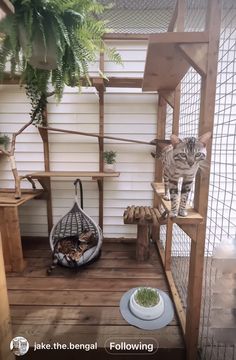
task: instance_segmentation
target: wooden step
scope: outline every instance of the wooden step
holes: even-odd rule
[[[173,222],[179,225],[192,224],[198,224],[202,222],[203,218],[196,210],[191,207],[187,207],[188,215],[189,216],[184,217],[178,216],[172,219]],[[171,208],[171,203],[170,201],[166,201],[163,197],[164,193],[164,184],[162,183],[152,182],[151,184],[154,191],[161,201],[161,203],[168,214],[170,212]]]

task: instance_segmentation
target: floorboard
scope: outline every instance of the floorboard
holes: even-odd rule
[[[97,342],[103,359],[114,359],[113,355],[108,356],[103,349],[108,338],[114,338],[118,341],[136,342],[142,339],[153,338],[159,345],[156,359],[167,359],[174,358],[179,360],[184,359],[185,353],[183,340],[178,320],[176,316],[170,324],[161,330],[153,331],[142,330],[129,325],[122,317],[119,310],[119,302],[124,292],[131,288],[139,286],[148,286],[160,288],[164,291],[169,292],[163,270],[155,246],[151,246],[151,257],[147,262],[139,263],[135,260],[135,242],[109,241],[104,242],[101,258],[91,265],[76,271],[61,267],[54,269],[52,275],[48,277],[45,272],[51,261],[51,254],[48,248],[48,243],[31,240],[24,243],[24,255],[27,261],[27,267],[22,274],[8,273],[7,280],[14,336],[20,335],[25,336],[33,347],[35,342],[84,343],[90,343]],[[25,355],[25,359],[38,359],[40,353],[44,360],[55,358],[47,353],[39,350],[31,353],[31,357]],[[83,359],[93,359],[92,353],[88,354],[83,351]],[[63,355],[58,354],[58,359],[63,359]],[[69,358],[74,359],[71,353]],[[122,359],[126,358],[124,353]]]

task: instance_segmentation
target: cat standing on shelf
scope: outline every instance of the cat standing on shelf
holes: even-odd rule
[[[163,165],[163,172],[165,193],[164,198],[166,200],[171,200],[171,208],[170,217],[183,216],[183,217],[187,216],[187,212],[186,208],[188,199],[196,173],[202,161],[206,159],[206,144],[211,137],[211,133],[207,132],[199,138],[191,137],[187,137],[182,140],[175,135],[171,135],[171,145],[164,148],[161,152],[161,158]],[[180,201],[178,201],[178,184],[180,178],[183,178]]]

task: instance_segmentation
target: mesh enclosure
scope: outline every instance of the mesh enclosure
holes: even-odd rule
[[[212,156],[208,212],[205,257],[206,255],[202,311],[202,322],[200,344],[202,348],[202,359],[225,360],[236,360],[236,321],[234,313],[235,312],[236,290],[236,260],[234,260],[234,266],[229,273],[225,272],[221,279],[221,289],[223,289],[223,284],[227,284],[227,289],[225,289],[225,298],[232,300],[225,303],[224,299],[217,303],[217,310],[214,301],[214,295],[217,273],[217,267],[214,266],[215,259],[214,252],[218,247],[231,241],[235,243],[236,224],[235,159],[236,135],[236,21],[236,3],[232,1],[227,1],[223,0],[223,5],[219,53],[216,97],[215,120],[212,151]],[[228,264],[232,256],[232,251],[226,261]],[[220,331],[221,337],[216,335]]]
[[[176,1],[174,0],[114,0],[112,3],[113,7],[105,12],[103,16],[108,21],[108,27],[112,29],[116,33],[144,34],[148,34],[167,31],[174,9]],[[101,0],[100,2],[108,6],[111,2],[109,0]]]
[[[62,252],[56,252],[56,255],[60,264],[69,267],[77,267],[85,264],[89,262],[93,259],[98,256],[101,249],[102,243],[102,233],[100,227],[84,212],[82,208],[83,204],[82,195],[83,197],[82,188],[82,184],[80,181],[81,191],[81,206],[79,205],[77,195],[75,197],[75,201],[70,211],[59,220],[57,224],[55,224],[50,234],[50,245],[53,252],[58,243],[62,240],[70,240],[73,244],[77,252],[77,256],[76,260],[72,260],[70,256]],[[84,235],[89,234],[89,239],[84,240]]]
[[[215,265],[216,261],[214,256],[214,252],[220,244],[231,241],[235,244],[236,220],[235,163],[236,129],[236,8],[236,2],[224,0],[222,18],[216,96],[215,121],[213,137],[209,195],[205,252],[204,275],[201,318],[200,340],[199,345],[201,349],[201,358],[205,360],[236,360],[236,349],[235,345],[236,339],[235,300],[236,294],[236,263],[234,259],[234,268],[220,276],[220,284],[227,284],[226,294],[224,299],[219,296],[219,287],[216,291],[217,275],[219,278],[219,270]],[[201,78],[195,70],[191,68],[186,75],[181,84],[180,124],[179,133],[180,137],[197,136],[200,111],[200,100]],[[191,239],[176,225],[174,225],[172,243],[172,260],[171,269],[183,306],[186,307]],[[203,31],[206,11],[206,2],[189,0],[185,27],[185,31]],[[167,111],[166,137],[169,138],[171,131],[171,111]],[[161,243],[165,248],[166,227],[161,225]],[[225,260],[228,265],[231,260],[230,255]],[[193,202],[193,190],[189,202]]]

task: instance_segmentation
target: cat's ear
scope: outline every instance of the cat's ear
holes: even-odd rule
[[[206,132],[206,133],[199,137],[198,141],[201,142],[205,147],[207,143],[208,142],[212,135],[212,133],[210,132]]]
[[[171,138],[171,143],[173,146],[174,147],[181,142],[182,142],[181,139],[179,139],[176,135],[172,134],[170,140]]]

